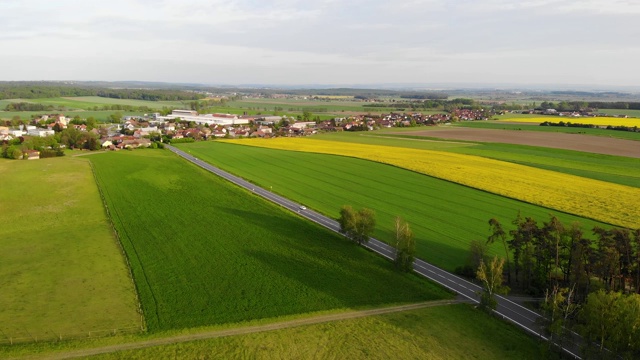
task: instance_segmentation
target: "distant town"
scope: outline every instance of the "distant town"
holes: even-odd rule
[[[383,128],[402,127],[429,126],[461,121],[482,121],[489,120],[496,115],[504,115],[508,113],[533,114],[548,116],[556,116],[562,121],[579,122],[575,119],[602,116],[628,117],[626,115],[609,115],[597,112],[590,108],[573,111],[561,111],[551,108],[544,108],[524,110],[462,109],[439,113],[424,114],[420,112],[393,112],[385,114],[363,114],[338,117],[327,120],[312,119],[312,113],[306,112],[299,116],[265,115],[240,115],[224,113],[201,114],[194,110],[175,109],[165,115],[158,112],[149,114],[122,116],[118,123],[98,125],[94,119],[71,118],[62,114],[52,114],[36,117],[28,122],[14,120],[5,122],[5,126],[0,126],[0,144],[29,144],[29,138],[52,138],[58,133],[73,131],[85,135],[76,137],[75,141],[53,141],[44,146],[48,151],[67,147],[94,150],[103,149],[114,150],[143,147],[154,147],[173,142],[185,142],[225,138],[260,138],[309,136],[321,132],[358,131],[371,131]],[[4,148],[3,155],[10,158],[37,159],[43,155],[42,146],[22,146],[21,153],[14,149],[12,157]],[[64,138],[70,140],[70,136]]]

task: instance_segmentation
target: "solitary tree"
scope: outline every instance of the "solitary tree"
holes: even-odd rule
[[[356,213],[351,206],[346,205],[341,207],[340,212],[340,216],[338,220],[340,227],[340,231],[348,237],[351,238],[351,233],[355,231],[356,225]]]
[[[505,294],[510,289],[506,286],[503,286],[503,277],[502,273],[503,271],[504,259],[494,256],[494,257],[490,264],[487,266],[484,261],[481,262],[476,275],[479,280],[483,282],[483,290],[480,295],[481,295],[480,307],[485,310],[490,312],[496,308],[497,302],[494,296],[496,294]]]
[[[413,262],[415,258],[415,241],[413,237],[413,234],[409,227],[409,224],[397,216],[395,221],[396,239],[396,253],[395,264],[398,269],[404,272],[410,272],[413,268]]]

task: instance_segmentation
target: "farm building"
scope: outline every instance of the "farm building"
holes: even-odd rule
[[[204,125],[206,124],[211,125],[233,125],[250,124],[248,119],[239,118],[237,115],[229,114],[207,114],[199,115],[196,111],[186,110],[173,110],[172,113],[166,116],[160,116],[159,114],[155,114],[155,121],[173,121],[178,118],[181,120],[190,122],[192,121],[197,124]]]

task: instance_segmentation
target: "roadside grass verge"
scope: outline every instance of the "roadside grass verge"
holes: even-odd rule
[[[141,331],[141,320],[132,282],[108,221],[88,161],[65,157],[30,161],[0,160],[0,171],[2,178],[0,189],[0,240],[3,249],[0,264],[0,343],[27,342],[86,336],[89,332],[110,331],[114,329]]]
[[[376,210],[377,226],[374,236],[388,243],[394,243],[394,217],[400,216],[410,223],[416,239],[418,256],[448,270],[464,264],[468,256],[469,242],[475,239],[485,241],[489,233],[488,220],[493,217],[500,218],[506,229],[510,228],[509,222],[521,211],[523,216],[530,216],[540,221],[547,221],[551,212],[567,223],[578,221],[587,229],[603,224],[493,194],[392,166],[365,160],[347,157],[244,146],[214,141],[183,144],[176,146],[210,163],[253,182],[260,186],[298,202],[334,218],[339,217],[339,210],[342,205],[351,205],[356,208],[367,207]],[[501,244],[493,244],[491,252],[503,255],[504,251]]]
[[[187,162],[167,151],[140,151],[97,154],[89,158],[95,166],[99,184],[107,200],[111,215],[130,260],[149,330],[154,331],[246,321],[333,309],[363,308],[383,304],[405,303],[451,297],[444,290],[416,276],[397,273],[390,262],[313,223],[304,220]]]

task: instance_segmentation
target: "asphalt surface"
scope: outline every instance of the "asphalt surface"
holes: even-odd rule
[[[332,219],[305,207],[305,206],[278,195],[218,168],[195,157],[188,153],[171,146],[166,146],[169,150],[191,162],[219,176],[260,196],[325,227],[333,231],[341,234],[339,223]],[[458,276],[417,258],[414,263],[414,271],[421,275],[470,300],[474,303],[479,303],[481,287]],[[497,306],[494,312],[498,316],[520,327],[535,336],[548,341],[539,322],[542,315],[501,296],[496,296]],[[391,260],[395,259],[395,249],[388,245],[374,238],[370,238],[369,242],[363,246]],[[572,344],[563,344],[562,351],[575,358],[579,358],[579,345]],[[576,343],[580,340],[576,338]]]

